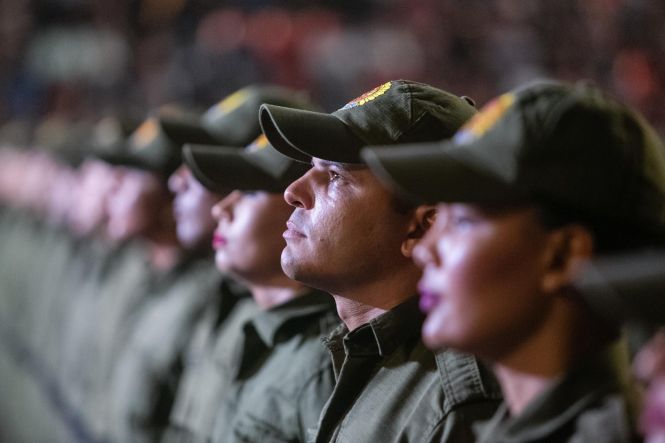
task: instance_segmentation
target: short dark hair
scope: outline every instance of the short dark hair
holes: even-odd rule
[[[393,194],[391,198],[391,202],[390,203],[393,208],[398,214],[402,215],[406,215],[413,211],[418,205],[412,202],[402,198],[394,194]]]

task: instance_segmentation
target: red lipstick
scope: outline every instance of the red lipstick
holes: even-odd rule
[[[226,245],[227,241],[227,239],[222,235],[216,232],[215,232],[213,236],[212,243],[212,247],[215,249],[219,249]]]

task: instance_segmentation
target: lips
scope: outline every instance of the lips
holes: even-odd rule
[[[216,232],[215,232],[213,236],[212,243],[213,248],[215,249],[219,249],[226,245],[227,243],[227,239],[222,235]]]
[[[283,236],[286,239],[297,239],[306,238],[305,234],[297,227],[295,223],[290,220],[286,222],[287,229],[284,231]]]
[[[419,286],[419,291],[420,295],[419,304],[420,309],[425,313],[429,313],[439,304],[441,297],[436,293],[422,286]]]

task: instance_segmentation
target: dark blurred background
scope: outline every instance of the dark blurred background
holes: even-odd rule
[[[478,103],[534,77],[553,77],[566,80],[589,79],[641,110],[660,132],[665,134],[665,3],[661,0],[308,0],[235,0],[0,0],[0,136],[28,144],[45,117],[69,123],[92,122],[106,115],[120,113],[142,118],[148,110],[171,101],[203,110],[239,87],[264,80],[307,90],[328,110],[333,110],[360,93],[388,79],[405,78],[426,82],[475,98]]]

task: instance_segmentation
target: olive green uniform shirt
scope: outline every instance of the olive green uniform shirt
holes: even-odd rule
[[[150,298],[142,308],[126,347],[115,363],[108,400],[110,404],[109,419],[109,441],[123,443],[158,441],[159,435],[167,426],[170,411],[181,374],[184,350],[189,340],[195,323],[212,297],[216,297],[221,278],[211,259],[191,260],[177,273],[177,277]]]
[[[211,304],[195,326],[185,354],[183,373],[171,412],[168,427],[162,439],[163,442],[208,442],[211,438],[215,418],[222,396],[227,391],[230,380],[230,367],[233,361],[236,344],[241,338],[243,324],[260,311],[248,291],[229,279],[222,282],[220,293]]]
[[[565,443],[614,443],[640,441],[635,438],[631,409],[629,406],[634,398],[627,375],[629,371],[624,351],[617,345],[613,345],[589,356],[530,403],[519,416],[510,417],[507,406],[503,403],[489,423],[478,427],[477,434],[479,443]]]
[[[420,332],[423,316],[418,309],[417,298],[414,297],[351,332],[343,324],[325,340],[333,361],[337,383],[331,397],[323,411],[314,441],[319,442],[371,443],[410,442],[416,443],[437,442],[472,442],[472,424],[477,420],[486,420],[493,414],[499,403],[500,394],[495,380],[473,357],[448,350],[435,353],[425,348],[420,338]]]
[[[147,259],[146,250],[141,242],[133,242],[121,248],[111,267],[92,295],[93,302],[87,307],[87,315],[78,319],[83,321],[77,329],[76,340],[68,345],[73,347],[67,355],[72,359],[64,362],[70,370],[70,381],[66,384],[77,388],[71,392],[72,407],[78,411],[90,432],[98,438],[103,438],[107,435],[108,413],[108,395],[113,367],[123,347],[127,344],[127,340],[136,311],[150,294],[149,288],[152,281],[156,277]]]
[[[308,430],[316,425],[321,410],[333,390],[334,382],[332,366],[325,350],[321,345],[321,338],[339,323],[330,294],[312,291],[259,314],[244,325],[241,339],[237,344],[236,357],[231,363],[232,382],[218,409],[213,441],[221,443],[250,442],[260,443],[297,442],[306,442]]]

